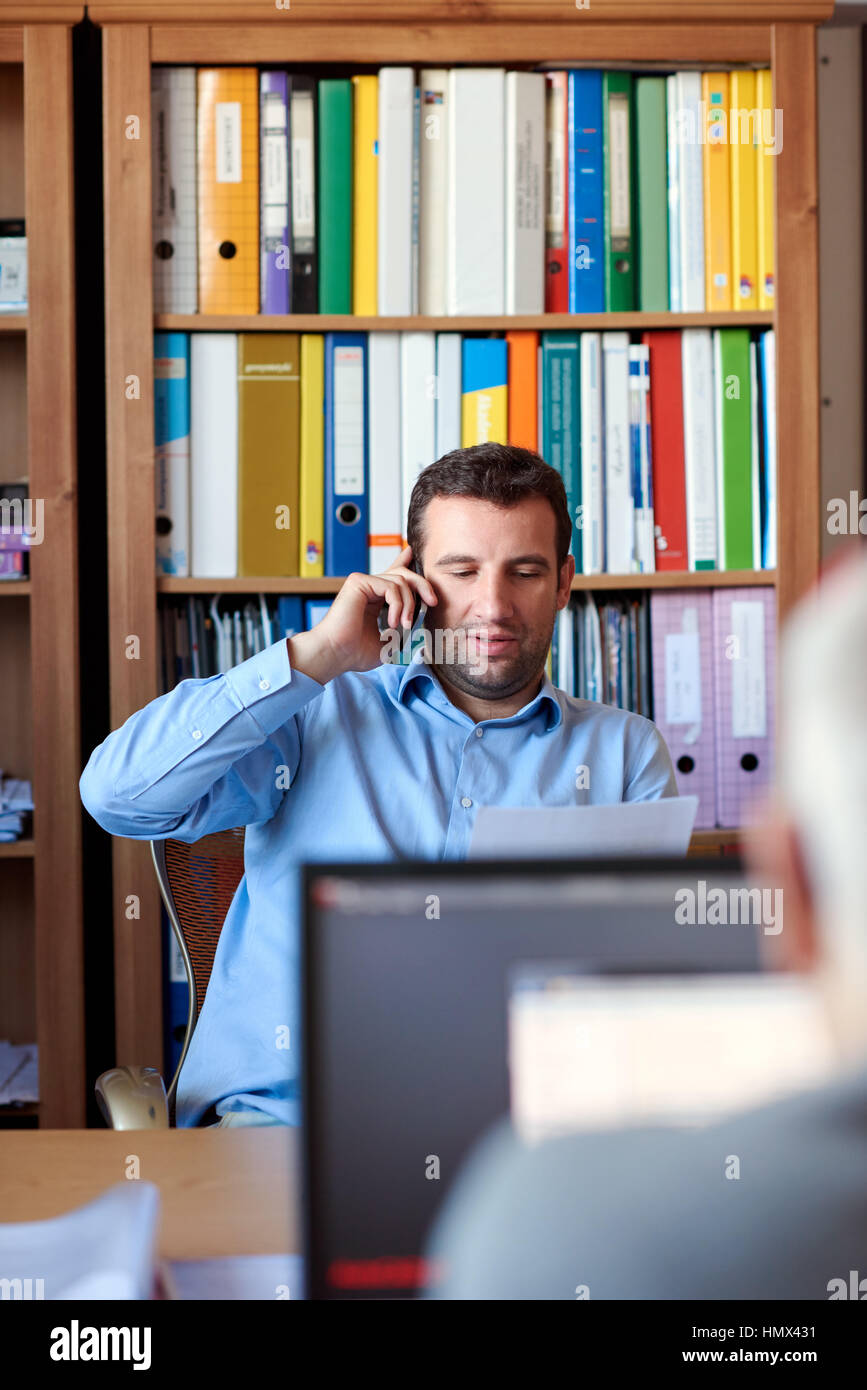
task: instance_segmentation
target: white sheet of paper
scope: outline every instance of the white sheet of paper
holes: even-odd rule
[[[639,856],[678,856],[686,854],[698,806],[696,795],[650,801],[594,806],[526,808],[479,807],[468,853],[470,859],[569,857],[573,858]]]

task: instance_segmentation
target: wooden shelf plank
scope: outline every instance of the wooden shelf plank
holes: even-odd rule
[[[293,331],[316,332],[339,331],[408,331],[503,332],[524,329],[544,331],[583,330],[640,330],[664,328],[679,329],[690,327],[774,327],[773,311],[698,313],[648,313],[636,311],[623,313],[518,315],[510,316],[436,316],[274,315],[191,315],[159,314],[154,316],[154,328],[161,331],[227,331],[240,332]]]
[[[731,845],[740,845],[744,837],[745,832],[741,827],[732,829],[713,829],[694,831],[692,836],[690,845],[691,849],[713,849]]]
[[[27,331],[28,321],[28,317],[26,313],[24,314],[0,314],[0,333],[23,333]]]
[[[0,580],[0,597],[28,597],[31,592],[30,580]]]
[[[776,582],[776,570],[687,573],[663,573],[643,575],[618,575],[604,574],[574,577],[572,591],[669,589],[673,588],[696,589],[711,587],[774,586]],[[189,578],[159,575],[156,579],[156,591],[161,594],[246,594],[250,593],[331,594],[338,592],[345,577],[308,578],[263,576],[259,577]]]
[[[21,839],[13,842],[0,842],[0,858],[33,858],[35,854],[35,841],[31,839]]]
[[[312,20],[329,24],[334,34],[354,23],[400,23],[408,27],[483,18],[490,31],[505,23],[539,24],[563,22],[564,0],[484,0],[483,4],[468,5],[462,0],[428,0],[420,17],[418,0],[291,0],[291,17],[281,8],[270,14],[258,0],[211,0],[206,17],[209,24],[263,22],[275,27],[278,22],[288,29]],[[578,13],[572,28],[592,28],[597,21],[628,23],[635,27],[678,22],[704,26],[716,21],[737,26],[784,21],[820,22],[830,17],[834,0],[594,0],[589,19]],[[202,9],[197,0],[99,0],[88,6],[89,17],[95,22],[193,23],[203,21]],[[27,8],[14,0],[1,0],[15,12]],[[65,10],[71,6],[53,6]]]

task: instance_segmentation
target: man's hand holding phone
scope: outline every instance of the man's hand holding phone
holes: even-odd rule
[[[438,597],[430,582],[413,567],[411,547],[405,546],[387,572],[374,576],[356,572],[348,576],[325,618],[309,631],[287,639],[290,661],[294,668],[323,684],[344,672],[370,670],[381,664],[382,643],[378,619],[383,605],[387,606],[389,628],[408,630],[412,627],[420,604],[435,605]]]

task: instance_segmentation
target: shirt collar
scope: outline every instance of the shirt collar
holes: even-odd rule
[[[398,702],[406,704],[410,690],[418,687],[419,693],[426,703],[430,703],[430,696],[434,693],[447,700],[447,696],[434,671],[425,659],[423,648],[419,648],[401,674],[396,691]],[[533,717],[538,710],[543,709],[545,716],[545,732],[549,732],[561,724],[563,716],[557,690],[545,672],[539,692],[532,700],[512,717],[497,721],[504,724],[523,722]]]

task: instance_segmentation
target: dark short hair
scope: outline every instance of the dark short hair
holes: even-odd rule
[[[424,514],[428,504],[434,497],[466,497],[486,501],[505,508],[514,507],[526,498],[537,496],[545,498],[550,504],[554,514],[558,570],[565,563],[571,547],[572,527],[565,489],[561,475],[536,452],[519,446],[490,442],[451,451],[422,470],[413,487],[407,516],[407,540],[412,549],[414,559],[419,559],[424,538]]]

